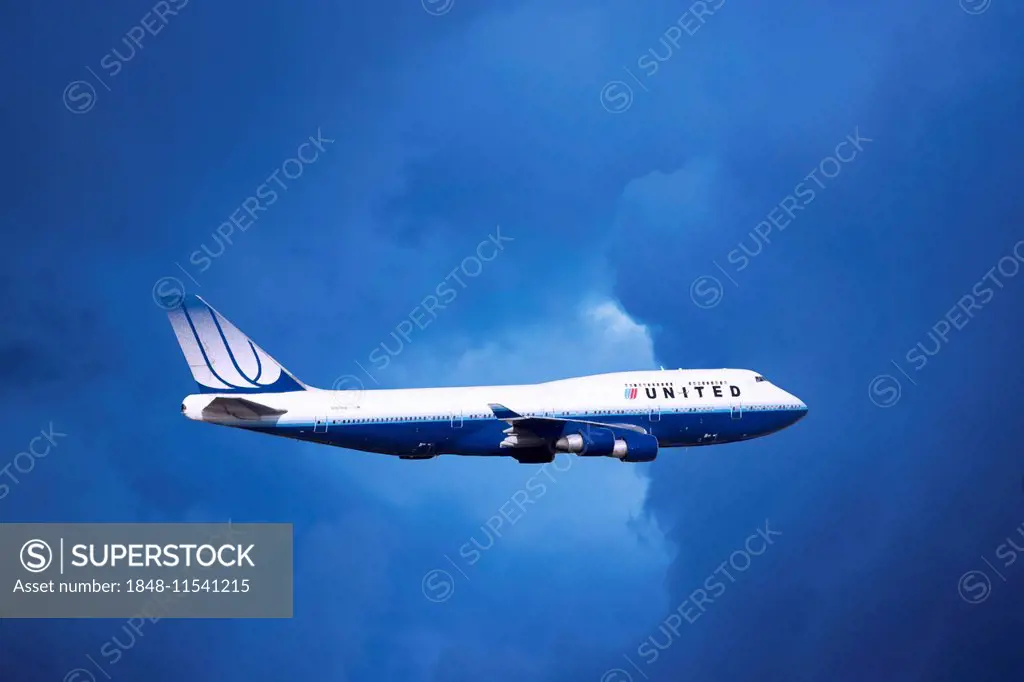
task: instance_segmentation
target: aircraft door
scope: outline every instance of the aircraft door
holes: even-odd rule
[[[314,423],[313,433],[327,433],[327,417],[316,417]]]
[[[451,425],[453,429],[461,429],[463,426],[463,414],[460,408],[452,412]]]
[[[655,406],[650,409],[649,414],[649,422],[660,422],[661,418],[661,410],[660,406]]]
[[[742,418],[743,412],[743,406],[742,402],[736,402],[731,407],[731,418],[734,420],[738,420]]]

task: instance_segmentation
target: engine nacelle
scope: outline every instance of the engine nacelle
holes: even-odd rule
[[[559,439],[554,446],[557,451],[571,453],[583,456],[607,456],[612,454],[617,440],[611,430],[602,428],[594,428],[585,433],[570,434]]]
[[[648,434],[626,434],[622,439],[616,440],[611,455],[625,462],[637,463],[655,461],[659,448],[657,438]]]

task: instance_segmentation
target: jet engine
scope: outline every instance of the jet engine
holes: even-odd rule
[[[555,443],[555,451],[576,454],[580,456],[611,456],[626,462],[650,462],[656,458],[659,448],[656,437],[647,434],[630,432],[617,439],[610,429],[594,428],[587,431],[563,436]]]
[[[592,428],[587,431],[568,435],[558,439],[554,446],[556,451],[576,454],[582,456],[605,456],[612,455],[616,445],[616,440],[612,431],[604,428]]]
[[[659,448],[657,439],[649,434],[631,433],[626,435],[621,439],[616,440],[611,456],[615,457],[625,462],[637,463],[655,461]]]

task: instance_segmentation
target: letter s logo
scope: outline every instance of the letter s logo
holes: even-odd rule
[[[52,562],[53,554],[51,549],[47,543],[38,539],[33,539],[25,543],[22,547],[20,553],[20,560],[24,568],[28,571],[34,573],[40,573],[46,570]]]

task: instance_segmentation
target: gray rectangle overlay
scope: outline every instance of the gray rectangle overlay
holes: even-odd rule
[[[291,618],[293,614],[293,528],[291,524],[166,523],[68,524],[0,524],[0,618]]]

